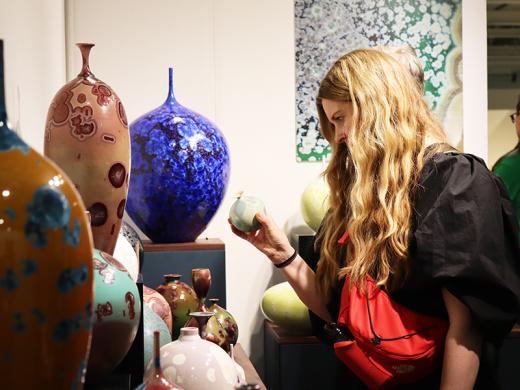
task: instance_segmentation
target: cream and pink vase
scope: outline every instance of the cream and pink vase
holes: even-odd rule
[[[44,153],[61,167],[73,181],[91,215],[91,224],[95,247],[112,255],[121,225],[127,197],[130,167],[130,145],[128,125],[125,111],[120,99],[108,85],[95,77],[89,66],[89,54],[93,44],[81,43],[77,45],[81,52],[83,63],[81,71],[76,78],[65,85],[57,92],[50,106],[47,117],[45,132]]]

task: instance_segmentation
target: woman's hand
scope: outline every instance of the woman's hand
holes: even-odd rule
[[[234,234],[248,241],[268,257],[275,264],[282,262],[291,256],[294,251],[285,235],[272,219],[269,215],[258,212],[255,217],[261,225],[260,229],[254,232],[247,233],[241,231],[234,226],[228,218],[228,221]]]

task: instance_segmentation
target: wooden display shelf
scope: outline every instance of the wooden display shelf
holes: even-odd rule
[[[244,370],[247,383],[252,384],[256,384],[260,385],[260,390],[267,390],[267,389],[254,367],[249,358],[243,349],[239,342],[234,346],[234,354],[235,360]]]
[[[211,250],[224,250],[225,245],[223,241],[217,238],[201,238],[193,242],[179,243],[154,243],[149,240],[144,240],[143,245],[144,251],[150,252],[171,251],[188,251]]]

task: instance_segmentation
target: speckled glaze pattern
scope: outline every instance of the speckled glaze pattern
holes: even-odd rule
[[[82,200],[71,181],[56,165],[33,150],[8,128],[3,96],[3,66],[2,41],[0,40],[0,262],[0,387],[4,389],[27,389],[40,388],[81,389],[84,378],[88,350],[90,342],[93,292],[92,253],[92,239]]]
[[[160,331],[160,345],[161,347],[171,342],[171,334],[166,324],[147,304],[143,305],[144,337],[144,369],[153,357],[154,343],[154,331]]]
[[[217,304],[220,299],[214,298],[209,299],[210,305],[207,310],[214,313],[214,318],[219,322],[222,327],[226,332],[227,336],[227,343],[235,345],[237,343],[239,334],[238,330],[238,326],[236,321],[234,317],[226,310]]]
[[[189,313],[198,310],[198,299],[193,289],[185,283],[180,281],[181,275],[177,274],[164,275],[165,280],[163,284],[157,286],[155,290],[161,294],[167,301],[171,309],[173,320],[173,326],[172,339],[175,340],[178,338],[180,330],[185,324],[189,317]]]
[[[190,312],[189,319],[183,327],[198,327],[200,337],[217,345],[222,348],[228,353],[230,350],[230,346],[227,340],[227,334],[225,330],[214,316],[214,312],[203,311],[205,312]]]
[[[141,311],[139,292],[135,283],[123,265],[111,255],[95,249],[93,258],[94,274],[94,322],[92,338],[92,346],[88,362],[87,375],[89,379],[99,379],[109,374],[121,361],[129,350],[137,333]]]
[[[142,241],[135,229],[129,224],[124,220],[121,226],[121,230],[120,232],[132,246],[138,257],[140,265],[143,258],[144,254],[144,249]]]
[[[207,119],[179,104],[174,97],[172,69],[169,69],[170,81],[168,98],[163,105],[139,118],[130,125],[132,152],[132,183],[129,190],[127,212],[139,228],[154,242],[193,242],[205,228],[216,212],[224,196],[228,181],[230,164],[228,149],[224,138],[216,126]]]
[[[130,166],[130,143],[127,119],[121,100],[109,86],[95,77],[89,67],[89,53],[94,44],[78,44],[83,58],[83,68],[76,78],[65,85],[57,92],[49,108],[46,123],[44,149],[45,155],[57,163],[71,178],[91,214],[91,223],[95,247],[109,254],[113,254],[121,224],[127,197]]]
[[[160,293],[153,289],[143,285],[143,299],[144,303],[150,307],[166,324],[169,330],[170,336],[170,340],[171,338],[173,323],[173,319],[170,307],[168,303],[164,297]]]
[[[196,328],[189,327],[181,329],[179,340],[169,343],[161,348],[161,368],[166,379],[181,386],[186,389],[208,389],[233,390],[239,379],[233,361],[226,352],[212,343],[201,339]],[[149,374],[153,367],[150,361],[145,376]]]

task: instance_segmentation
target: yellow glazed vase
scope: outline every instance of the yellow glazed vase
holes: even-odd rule
[[[30,148],[0,120],[0,347],[0,382],[5,389],[25,389],[34,388],[73,389],[82,387],[90,341],[93,292],[92,253],[92,239],[82,200],[71,182],[57,166]]]

